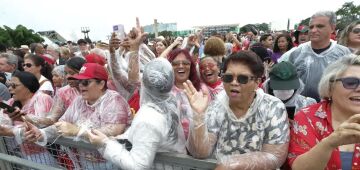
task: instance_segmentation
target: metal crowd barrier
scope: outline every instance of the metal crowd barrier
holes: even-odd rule
[[[71,139],[61,137],[53,144],[46,147],[42,147],[35,145],[15,145],[15,142],[13,138],[8,138],[4,137],[0,139],[0,170],[26,170],[30,169],[49,170],[58,170],[62,169],[75,170],[81,169],[82,170],[108,170],[120,169],[102,158],[93,145],[83,142],[75,142]],[[191,156],[181,154],[169,153],[158,153],[155,158],[153,169],[160,169],[169,170],[173,169],[178,170],[201,170],[214,169],[216,166],[216,161],[211,159],[201,160],[192,158]]]

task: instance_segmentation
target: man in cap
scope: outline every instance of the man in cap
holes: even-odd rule
[[[21,51],[25,53],[23,54],[25,54],[29,53],[29,49],[28,45],[21,45],[20,48]]]
[[[88,42],[84,39],[79,39],[77,42],[78,45],[80,49],[80,52],[75,53],[76,56],[84,58],[85,56],[89,54],[89,47]]]
[[[285,105],[288,113],[288,117],[293,120],[294,115],[302,108],[317,102],[315,100],[309,97],[305,97],[300,94],[304,88],[304,85],[297,75],[296,68],[290,63],[285,61],[274,65],[269,74],[269,78],[264,84],[264,90],[265,92],[274,96],[280,99]]]
[[[298,26],[298,27],[294,33],[295,39],[294,44],[295,46],[299,46],[299,45],[309,41],[308,31],[309,31],[308,27],[304,25],[302,25]]]

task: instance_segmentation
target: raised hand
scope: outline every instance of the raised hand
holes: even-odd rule
[[[123,40],[125,41],[121,44],[124,46],[128,46],[130,47],[130,51],[136,51],[140,48],[139,47],[146,37],[147,35],[148,34],[144,32],[142,26],[141,28],[139,20],[140,19],[136,18],[136,27],[132,28],[132,29],[128,35],[128,37]]]
[[[205,113],[205,111],[208,105],[208,101],[209,95],[207,91],[197,91],[191,82],[192,81],[187,80],[187,81],[183,83],[183,84],[185,88],[185,93],[187,97],[192,108],[196,113],[201,114]]]
[[[330,145],[333,148],[337,148],[338,146],[350,144],[360,143],[360,114],[358,114],[351,116],[349,119],[341,124],[340,125],[336,130],[327,137],[329,139],[327,140],[326,140]]]
[[[109,41],[109,50],[111,54],[112,52],[112,54],[116,52],[114,51],[118,48],[119,48],[121,42],[119,38],[117,38],[117,36],[115,32],[113,32]]]

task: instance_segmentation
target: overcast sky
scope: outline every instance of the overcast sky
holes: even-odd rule
[[[178,30],[188,29],[193,26],[206,25],[232,24],[236,23],[243,25],[250,23],[271,23],[273,29],[286,29],[288,17],[291,21],[291,27],[302,19],[309,17],[314,13],[321,10],[330,10],[334,11],[350,0],[246,0],[220,0],[216,1],[212,0],[179,0],[175,1],[165,0],[147,0],[141,1],[137,0],[99,0],[95,1],[89,0],[59,0],[55,1],[49,0],[0,0],[0,25],[6,25],[14,28],[16,25],[21,24],[36,31],[57,30],[64,38],[72,40],[82,37],[80,28],[85,26],[90,28],[90,38],[94,40],[105,40],[112,30],[112,25],[124,24],[127,31],[135,25],[135,17],[139,16],[141,25],[147,25],[153,23],[154,18],[163,23],[174,22],[178,22]],[[360,0],[353,0],[355,4],[360,5]]]

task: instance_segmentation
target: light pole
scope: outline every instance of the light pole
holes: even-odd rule
[[[88,34],[90,31],[89,27],[81,27],[81,31],[84,35],[84,39],[89,39],[89,35]]]

